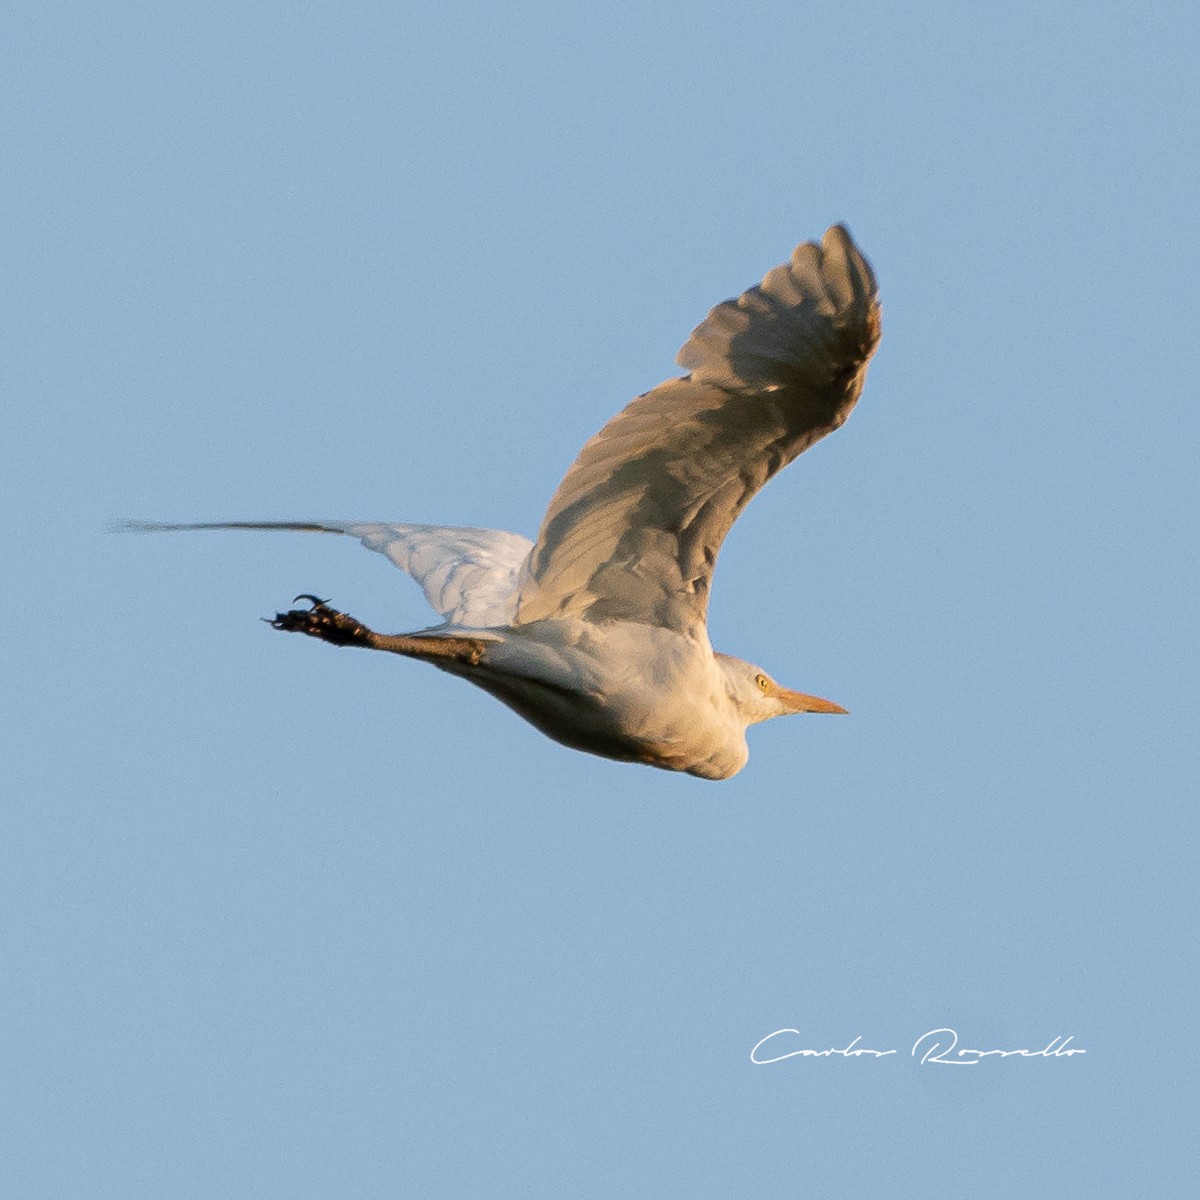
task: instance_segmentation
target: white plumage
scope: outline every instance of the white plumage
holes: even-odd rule
[[[138,529],[231,528],[321,531],[355,536],[416,579],[444,624],[412,634],[381,635],[310,596],[314,606],[276,615],[275,628],[424,659],[491,692],[556,740],[591,753],[724,779],[746,764],[745,728],[773,716],[805,711],[843,712],[838,705],[780,687],[754,665],[711,651],[705,618],[713,571],[723,539],[742,508],[773,474],[845,420],[858,398],[881,330],[874,275],[843,226],[833,226],[819,244],[803,243],[759,285],[713,309],[684,345],[677,361],[690,372],[635,399],[586,444],[551,500],[536,541],[503,531],[404,524],[337,522],[237,522],[190,525],[135,524]]]

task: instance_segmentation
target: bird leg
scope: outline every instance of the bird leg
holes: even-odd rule
[[[386,651],[428,660],[449,659],[474,666],[479,663],[488,643],[481,639],[456,636],[424,635],[389,635],[376,633],[348,614],[330,608],[326,602],[310,594],[302,594],[294,599],[312,601],[311,608],[277,612],[275,618],[268,620],[272,627],[282,631],[303,633],[338,646],[350,645]]]

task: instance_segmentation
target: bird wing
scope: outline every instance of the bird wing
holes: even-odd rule
[[[324,522],[228,522],[185,524],[130,522],[128,527],[140,531],[219,529],[277,530],[344,534],[359,538],[365,547],[383,554],[420,585],[430,606],[450,625],[479,628],[512,624],[515,615],[519,575],[533,544],[525,537],[510,532],[462,527],[443,527],[415,524]]]
[[[712,572],[723,540],[745,504],[783,466],[846,420],[862,389],[868,361],[881,335],[875,275],[841,225],[828,229],[820,245],[804,243],[757,286],[711,310],[680,351],[676,361],[692,373],[664,383],[631,402],[586,444],[550,502],[521,583],[517,617],[520,623],[564,615],[639,622],[694,634],[704,627]]]

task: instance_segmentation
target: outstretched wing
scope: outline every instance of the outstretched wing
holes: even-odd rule
[[[515,615],[519,575],[533,545],[528,538],[509,532],[471,528],[402,524],[324,522],[226,522],[183,524],[130,522],[127,527],[139,531],[222,529],[273,530],[336,533],[359,538],[364,546],[383,554],[421,586],[430,605],[451,625],[479,628],[512,624]]]
[[[520,623],[572,613],[593,620],[628,620],[695,634],[704,624],[713,568],[723,540],[740,511],[767,480],[809,446],[844,423],[862,390],[868,361],[881,335],[875,276],[843,226],[829,228],[820,245],[804,243],[755,288],[714,308],[680,351],[677,361],[692,374],[668,381],[634,400],[587,443],[551,500],[521,584],[517,618]]]

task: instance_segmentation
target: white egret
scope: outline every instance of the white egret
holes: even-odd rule
[[[705,625],[711,578],[721,544],[741,509],[778,470],[844,422],[858,399],[881,328],[874,274],[843,226],[833,226],[819,244],[803,243],[756,287],[714,308],[685,343],[676,360],[690,374],[669,380],[634,400],[586,444],[551,500],[535,543],[512,532],[421,525],[342,522],[241,522],[134,526],[143,529],[261,529],[327,532],[354,536],[414,578],[444,623],[410,634],[382,635],[309,594],[310,607],[276,614],[273,628],[421,659],[484,688],[552,738],[577,750],[714,779],[732,777],[749,759],[745,733],[751,724],[789,713],[846,711],[832,702],[783,688],[755,665],[712,650]]]

